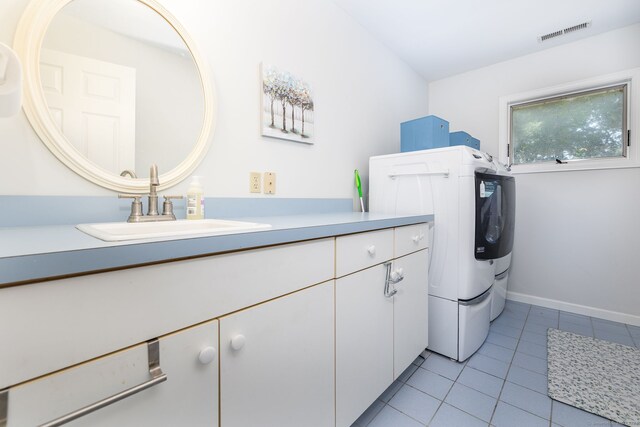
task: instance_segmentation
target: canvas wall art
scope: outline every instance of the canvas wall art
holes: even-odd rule
[[[271,65],[262,64],[262,106],[261,110],[262,122],[262,136],[284,139],[309,144],[314,144],[314,104],[312,91],[310,85],[301,78]]]

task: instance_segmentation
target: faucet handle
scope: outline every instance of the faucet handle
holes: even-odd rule
[[[175,215],[173,211],[173,204],[171,200],[172,199],[181,199],[184,197],[181,195],[164,195],[163,210],[162,215],[165,216],[170,216],[174,218],[175,220]]]
[[[137,222],[143,215],[143,209],[141,199],[141,195],[133,194],[118,194],[118,198],[130,198],[134,199],[131,205],[131,212],[127,222]]]

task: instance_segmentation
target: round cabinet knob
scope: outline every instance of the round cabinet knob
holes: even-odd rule
[[[367,252],[368,252],[370,256],[374,256],[376,252],[376,247],[373,245],[372,245],[367,248]]]
[[[244,335],[237,335],[231,339],[231,345],[232,349],[237,351],[243,348],[246,342],[246,339]]]
[[[396,269],[390,273],[390,279],[394,284],[399,282],[403,280],[404,276],[403,268],[399,268],[397,269]]]
[[[420,241],[420,237],[419,235],[415,235],[412,237],[412,241],[415,243],[418,243]]]
[[[208,364],[215,360],[216,354],[216,349],[213,347],[209,346],[201,350],[198,357],[199,361],[203,364]]]

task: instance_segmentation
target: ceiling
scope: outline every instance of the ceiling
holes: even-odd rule
[[[334,0],[338,5],[428,81],[435,80],[538,51],[625,26],[640,22],[640,0],[404,0]],[[591,27],[542,42],[537,41],[539,36],[576,25],[591,20]]]

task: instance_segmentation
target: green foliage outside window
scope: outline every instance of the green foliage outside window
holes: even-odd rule
[[[597,90],[518,105],[511,107],[511,130],[512,164],[520,164],[561,161],[596,158],[621,157],[626,155],[625,85]]]

